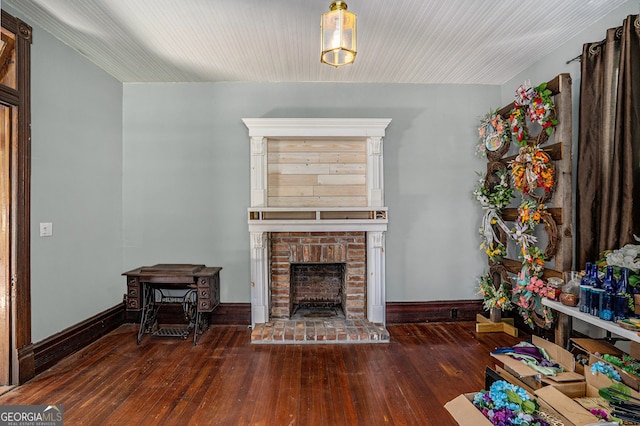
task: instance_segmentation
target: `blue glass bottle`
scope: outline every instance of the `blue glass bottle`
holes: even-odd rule
[[[608,293],[615,293],[617,289],[617,283],[615,278],[613,274],[613,266],[607,266],[606,270],[606,274],[604,279],[602,282],[602,288]]]
[[[606,275],[602,283],[602,288],[605,292],[600,295],[602,299],[599,314],[600,319],[610,321],[614,319],[614,305],[616,284],[615,279],[613,275],[613,266],[607,266],[606,271]]]
[[[627,268],[621,268],[621,277],[619,281],[618,282],[617,293],[620,294],[626,294],[628,293],[629,281],[629,269]]]
[[[597,264],[593,263],[591,266],[591,272],[589,281],[591,286],[594,288],[602,288],[602,281],[599,279],[598,272]]]
[[[580,283],[579,304],[578,309],[582,312],[586,313],[590,313],[591,305],[591,289],[590,282],[591,262],[586,262],[585,274],[582,277]]]
[[[629,284],[628,280],[629,278],[629,270],[626,268],[621,268],[621,277],[618,283],[617,291],[615,296],[614,305],[614,322],[628,317],[628,298],[633,296],[628,294],[628,290]]]
[[[586,262],[586,264],[585,273],[581,279],[580,285],[584,285],[588,286],[590,285],[589,281],[591,270],[591,262]]]
[[[603,296],[605,292],[602,288],[601,282],[598,277],[597,263],[596,265],[595,263],[591,265],[591,271],[589,281],[591,287],[590,314],[599,317],[600,315],[600,308],[601,310]]]

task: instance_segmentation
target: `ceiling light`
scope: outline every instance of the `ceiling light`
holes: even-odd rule
[[[330,6],[330,11],[322,15],[321,24],[321,45],[322,51],[321,58],[321,62],[337,67],[340,66],[353,63],[356,55],[356,15],[347,11],[347,4],[343,1],[333,1]]]

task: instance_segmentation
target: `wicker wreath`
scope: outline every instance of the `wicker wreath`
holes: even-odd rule
[[[534,310],[532,311],[531,312],[531,316],[530,316],[533,321],[535,325],[543,329],[548,329],[553,327],[557,320],[557,316],[553,316],[551,323],[547,323],[544,316],[541,315]]]
[[[489,274],[492,278],[494,282],[505,282],[510,283],[510,277],[507,269],[502,263],[498,262],[494,262],[490,264]],[[499,280],[495,279],[499,277]]]
[[[487,169],[484,186],[487,191],[490,192],[493,190],[493,186],[499,182],[499,177],[497,177],[497,172],[503,171],[507,171],[507,166],[505,163],[495,160],[497,161],[491,161],[487,163]],[[508,180],[506,184],[509,184]]]
[[[523,121],[518,121],[518,125],[522,130],[525,136],[525,143],[520,143],[521,146],[527,145],[531,146],[542,145],[546,143],[550,138],[550,134],[544,129],[540,131],[537,135],[531,135],[528,129],[528,125],[526,120],[521,120]],[[555,109],[552,109],[549,115],[549,119],[557,123],[557,117]],[[488,152],[487,154],[487,158],[491,159]]]
[[[541,222],[545,222],[545,231],[548,236],[548,240],[547,245],[545,249],[544,254],[546,261],[551,260],[555,255],[557,253],[559,237],[558,232],[558,228],[556,223],[552,216],[548,211],[545,210],[540,212],[541,216]]]
[[[494,151],[488,151],[487,149],[486,155],[488,160],[492,162],[497,161],[498,161],[509,151],[511,143],[509,139],[508,141],[504,142],[500,148]]]

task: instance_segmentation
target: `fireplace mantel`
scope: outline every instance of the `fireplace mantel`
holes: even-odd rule
[[[337,119],[325,118],[314,119],[296,118],[244,118],[243,121],[249,130],[251,162],[251,204],[248,211],[251,251],[251,290],[252,324],[268,322],[271,300],[269,232],[344,232],[357,231],[366,233],[366,312],[368,321],[385,324],[385,234],[388,222],[387,209],[384,205],[383,140],[390,119],[341,118]],[[303,205],[269,206],[268,169],[268,145],[269,141],[305,140],[317,144],[345,141],[361,141],[364,145],[362,152],[365,171],[362,193],[366,193],[366,204],[364,195],[352,204],[348,202],[339,206]],[[326,152],[329,145],[323,145]]]

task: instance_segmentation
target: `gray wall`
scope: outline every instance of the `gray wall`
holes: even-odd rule
[[[485,256],[479,251],[477,230],[481,212],[471,195],[477,172],[484,168],[485,161],[474,156],[477,119],[489,109],[511,102],[513,90],[526,78],[538,83],[568,70],[562,63],[579,53],[582,42],[601,39],[606,27],[618,25],[627,14],[638,13],[636,1],[590,29],[592,37],[580,36],[502,86],[288,84],[129,84],[123,85],[35,26],[32,59],[32,292],[33,340],[37,342],[120,302],[126,287],[120,273],[136,266],[165,262],[195,262],[222,266],[222,301],[227,302],[249,302],[249,245],[246,216],[249,199],[249,151],[247,131],[240,119],[246,117],[383,117],[392,119],[385,140],[386,203],[391,211],[387,241],[387,298],[391,301],[421,301],[477,298],[475,277],[485,271]],[[38,223],[53,222],[54,237],[39,238]],[[577,65],[571,66],[575,95]]]
[[[387,238],[387,298],[393,301],[440,300],[476,297],[474,276],[484,267],[476,236],[480,211],[470,195],[476,180],[475,170],[482,170],[485,164],[474,156],[476,121],[464,118],[481,116],[488,103],[498,103],[499,86],[383,85],[274,83],[270,84],[221,83],[217,84],[124,84],[124,250],[125,268],[164,262],[199,262],[222,267],[222,301],[227,302],[249,302],[249,240],[246,209],[249,205],[249,134],[241,119],[247,117],[353,117],[392,118],[384,144],[386,204],[389,208],[390,223]]]
[[[113,306],[122,298],[124,282],[119,276],[122,271],[122,84],[36,26],[33,32],[32,57],[32,156],[31,262],[32,338],[36,342]],[[53,222],[53,237],[39,237],[39,222]]]

